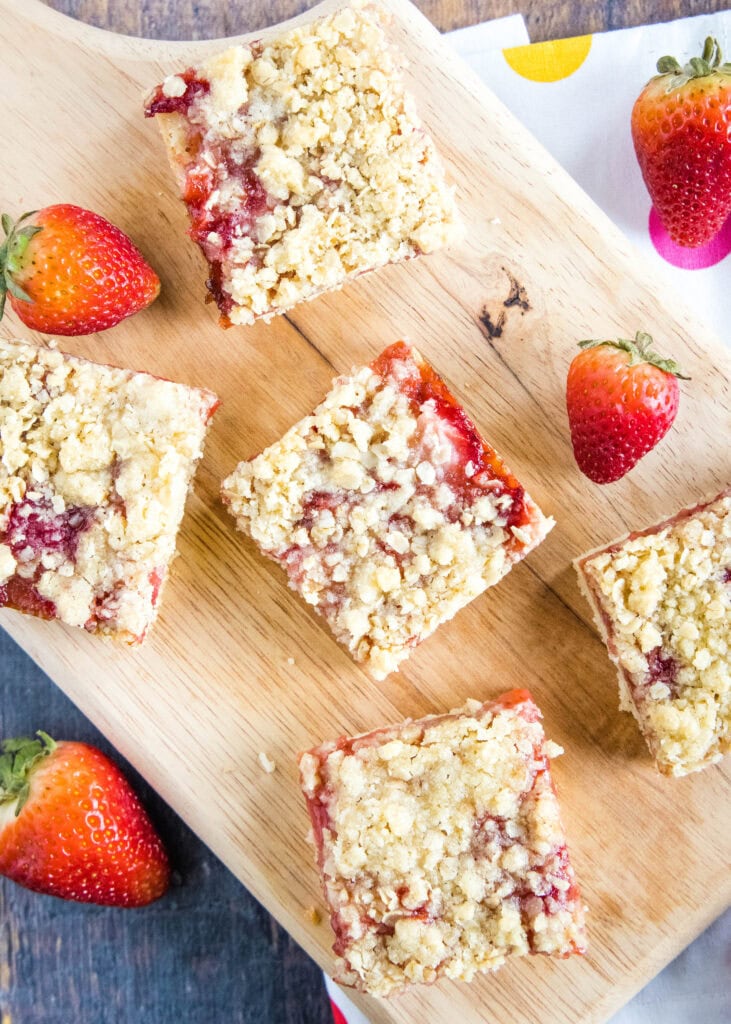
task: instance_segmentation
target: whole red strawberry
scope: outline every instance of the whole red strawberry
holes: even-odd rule
[[[159,278],[127,236],[103,217],[72,204],[61,204],[23,215],[15,224],[6,213],[1,218],[6,238],[0,250],[0,318],[7,293],[13,308],[25,325],[40,332],[61,335],[82,335],[104,330],[153,303],[160,290]]]
[[[618,480],[661,440],[674,421],[679,403],[678,377],[686,379],[675,361],[659,357],[651,348],[652,339],[647,333],[637,332],[635,340],[620,339],[612,341],[583,341],[578,344],[582,350],[573,360],[568,371],[566,398],[573,450],[579,468],[592,481],[602,484]]]
[[[634,146],[644,180],[657,213],[671,238],[680,246],[696,247],[710,240],[720,231],[731,210],[731,63],[721,64],[721,53],[716,41],[709,37],[705,43],[702,58],[694,57],[683,68],[674,57],[664,57],[657,61],[658,74],[647,84],[634,105],[631,122]]]
[[[168,888],[170,872],[166,853],[147,815],[120,770],[98,749],[79,742],[56,742],[40,731],[37,739],[24,738],[4,741],[0,758],[0,873],[29,889],[71,900],[124,907],[142,906],[160,897]]]

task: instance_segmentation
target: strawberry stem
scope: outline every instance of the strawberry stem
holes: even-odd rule
[[[607,339],[598,340],[592,339],[583,340],[578,343],[581,349],[588,349],[604,345],[614,347],[628,353],[630,357],[628,365],[633,366],[644,362],[652,365],[680,379],[687,380],[692,379],[685,374],[675,360],[663,357],[653,350],[653,337],[646,332],[637,330],[634,340],[620,338],[611,340]]]
[[[30,297],[12,277],[22,268],[22,260],[31,239],[39,232],[43,230],[42,226],[24,223],[38,211],[29,211],[21,215],[15,223],[8,214],[3,213],[0,218],[0,222],[6,237],[0,248],[0,321],[3,315],[7,292],[20,301],[32,302]]]
[[[19,815],[28,797],[31,772],[38,762],[51,754],[56,747],[55,741],[46,733],[39,730],[36,734],[39,739],[24,737],[9,739],[2,742],[0,757],[0,805],[16,800],[15,817]]]
[[[706,77],[718,72],[722,74],[731,74],[731,64],[722,62],[722,52],[718,41],[713,37],[709,36],[705,40],[701,57],[693,56],[683,67],[674,56],[664,56],[659,58],[656,65],[659,77],[668,79],[666,93],[681,87],[693,79]]]

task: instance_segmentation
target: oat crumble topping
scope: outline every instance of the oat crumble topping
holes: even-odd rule
[[[263,43],[234,47],[181,74],[169,76],[147,99],[146,115],[157,117],[192,223],[191,232],[212,267],[208,286],[218,303],[224,323],[245,324],[280,313],[298,302],[336,288],[364,271],[440,248],[456,235],[457,216],[452,189],[446,185],[442,165],[431,140],[422,127],[401,76],[403,60],[384,35],[385,12],[373,5],[358,3]]]
[[[570,864],[548,760],[563,751],[544,737],[538,710],[527,691],[513,691],[494,703],[469,702],[464,709],[325,744],[300,756],[301,779],[313,826],[320,870],[336,939],[337,981],[385,997],[414,982],[432,982],[441,976],[470,981],[476,972],[498,968],[508,956],[542,952],[562,956],[584,951],[584,910]]]
[[[140,642],[153,622],[196,463],[201,455],[206,425],[218,402],[213,394],[150,376],[101,365],[28,343],[0,341],[0,604],[102,633],[114,635],[130,643]]]
[[[323,615],[338,640],[377,679],[383,679],[407,657],[411,649],[502,576],[544,538],[552,526],[473,425],[444,384],[414,348],[401,341],[388,348],[375,362],[335,381],[323,403],[256,458],[240,464],[223,485],[222,495],[242,531],[251,536],[261,550],[285,568],[291,586]]]
[[[718,761],[731,749],[731,488],[711,501],[681,512],[675,517],[582,557],[577,562],[578,573],[613,661],[619,669],[621,705],[635,715],[661,773],[681,776]]]

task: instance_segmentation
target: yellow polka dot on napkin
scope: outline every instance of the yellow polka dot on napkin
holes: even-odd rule
[[[504,49],[503,54],[508,65],[517,73],[527,79],[538,82],[553,82],[569,77],[583,64],[591,48],[592,36],[586,35],[562,40],[544,42]]]

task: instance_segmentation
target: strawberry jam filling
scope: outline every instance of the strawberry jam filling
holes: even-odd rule
[[[95,518],[96,509],[83,506],[69,508],[61,513],[54,512],[50,498],[42,496],[34,499],[26,498],[12,506],[5,529],[0,532],[0,543],[9,547],[13,555],[26,571],[17,573],[0,588],[0,606],[7,606],[44,618],[55,618],[56,610],[53,602],[41,596],[35,586],[45,570],[43,563],[44,556],[60,555],[66,561],[74,562],[81,536],[91,525]]]
[[[507,528],[523,526],[529,519],[524,490],[517,480],[506,468],[494,449],[481,439],[476,428],[443,381],[428,363],[417,364],[408,345],[401,340],[388,348],[370,365],[373,371],[409,398],[423,431],[426,420],[436,417],[445,436],[453,447],[455,456],[448,465],[440,468],[445,483],[454,491],[461,503],[469,505],[488,490],[495,498],[507,497],[506,506],[501,514]],[[420,413],[426,405],[429,414]]]
[[[186,85],[185,92],[179,96],[171,97],[164,95],[161,85],[156,89],[145,110],[146,116],[176,113],[188,119],[188,152],[193,158],[185,169],[183,196],[191,219],[190,236],[202,249],[211,268],[207,286],[222,315],[222,324],[227,325],[233,301],[225,286],[225,262],[237,240],[254,235],[257,219],[275,206],[277,201],[267,193],[255,170],[260,155],[256,148],[241,153],[239,139],[236,145],[224,138],[213,141],[207,139],[191,108],[197,99],[210,91],[210,82],[197,77],[193,68],[178,76]],[[236,196],[236,205],[223,207],[216,201],[221,192]],[[238,263],[243,266],[247,263],[239,258]]]
[[[45,619],[54,619],[56,615],[56,608],[53,602],[41,596],[37,590],[32,580],[15,575],[0,587],[0,607],[7,607]]]
[[[96,514],[96,509],[88,506],[71,507],[60,513],[55,513],[50,498],[43,496],[35,499],[26,498],[12,506],[5,531],[0,533],[0,542],[9,546],[16,560],[27,561],[42,558],[44,554],[60,553],[68,560],[74,561],[81,535],[91,526]]]
[[[253,235],[257,219],[274,207],[276,201],[269,196],[254,169],[259,158],[259,151],[252,152],[243,160],[223,146],[218,146],[215,152],[205,150],[206,160],[194,163],[187,169],[184,196],[191,222],[189,234],[201,247],[210,265],[210,275],[207,286],[223,316],[227,317],[233,305],[232,298],[224,286],[225,279],[224,266],[225,260],[239,239]],[[223,184],[230,193],[232,180],[236,184],[237,204],[234,208],[222,208],[215,200]]]
[[[145,117],[152,117],[158,114],[166,114],[175,113],[186,116],[193,101],[199,96],[209,92],[210,88],[209,82],[196,76],[195,70],[191,68],[177,76],[182,79],[186,86],[184,93],[179,96],[166,96],[161,85],[157,87],[145,107]]]
[[[647,656],[648,673],[646,685],[650,686],[656,683],[662,683],[668,687],[671,697],[676,697],[678,693],[678,679],[679,665],[675,658],[658,647],[649,652]]]

